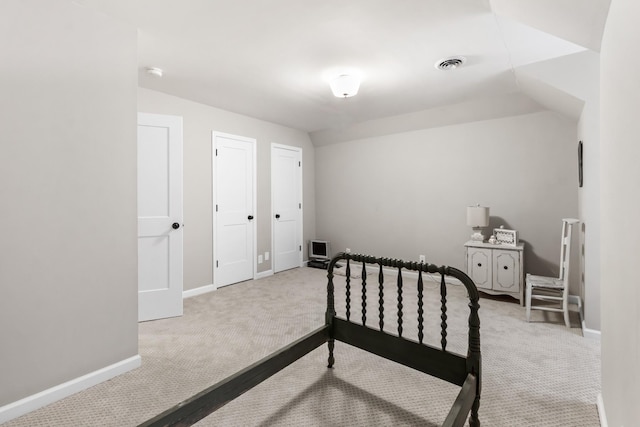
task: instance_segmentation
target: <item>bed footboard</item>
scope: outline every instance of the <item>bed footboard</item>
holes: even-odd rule
[[[328,366],[334,366],[334,341],[338,340],[457,385],[462,388],[445,422],[445,426],[463,426],[470,412],[469,424],[473,427],[479,427],[478,411],[480,402],[481,382],[480,323],[478,315],[479,303],[479,294],[473,281],[463,272],[455,268],[356,254],[340,253],[333,258],[328,267],[327,303],[326,322],[331,326],[328,344],[329,351]],[[447,351],[447,276],[457,279],[466,288],[469,301],[468,334],[468,348],[466,357]],[[423,273],[440,275],[440,349],[424,343]],[[415,272],[418,276],[416,285],[417,297],[417,342],[403,337],[404,309],[403,292],[407,292],[403,271]],[[385,313],[385,269],[392,269],[397,275],[393,290],[397,296],[397,335],[384,331]],[[335,307],[334,268],[339,261],[346,261],[345,319],[337,316]],[[360,317],[357,322],[351,319],[352,300],[351,296],[352,288],[351,272],[352,262],[361,264],[361,283],[352,286],[361,286]],[[373,310],[367,306],[367,292],[378,292],[379,300],[378,306]],[[367,266],[378,270],[378,283],[367,284]],[[372,316],[376,322],[372,321],[367,310],[377,312]],[[367,321],[377,324],[375,329],[367,325]]]

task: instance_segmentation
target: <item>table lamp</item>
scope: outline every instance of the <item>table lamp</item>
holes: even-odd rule
[[[482,233],[482,228],[489,225],[489,207],[483,207],[478,204],[477,206],[467,206],[467,225],[471,227],[474,231],[471,237],[471,241],[477,241],[482,242],[486,239]]]

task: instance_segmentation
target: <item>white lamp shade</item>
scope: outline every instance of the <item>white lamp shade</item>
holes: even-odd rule
[[[342,98],[343,97],[351,97],[357,94],[359,88],[360,82],[359,78],[351,75],[344,74],[337,77],[330,81],[330,86],[334,96]]]
[[[489,207],[473,206],[468,206],[467,209],[467,225],[471,227],[485,227],[489,225]]]

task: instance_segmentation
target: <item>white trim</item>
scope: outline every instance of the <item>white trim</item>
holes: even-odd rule
[[[213,285],[217,289],[216,276],[216,255],[217,251],[216,236],[217,216],[216,211],[217,193],[216,188],[217,184],[216,179],[216,152],[217,148],[216,141],[217,132],[212,131],[211,138],[211,180],[212,188],[211,186],[212,196],[212,218],[211,216],[212,224],[212,264],[211,268]]]
[[[252,160],[253,164],[252,177],[253,175],[253,181],[252,185],[253,189],[253,211],[254,219],[258,217],[257,212],[258,214],[257,193],[258,189],[257,184],[257,139],[249,139],[252,143],[252,151],[253,156]],[[257,224],[258,220],[256,219],[252,221],[253,227],[253,279],[255,280],[258,273],[257,250],[258,250],[257,237]]]
[[[269,199],[270,207],[269,219],[270,241],[270,259],[271,271],[275,271],[275,255],[274,232],[274,218],[273,195],[273,143],[272,141],[269,153],[270,183],[270,194]]]
[[[579,296],[575,295],[568,295],[568,303],[577,305],[580,310],[580,314],[582,318],[582,304],[581,299]]]
[[[608,427],[608,424],[606,416],[604,403],[601,392],[597,395],[597,400],[596,404],[598,412],[601,427]]]
[[[67,397],[141,366],[141,357],[137,355],[103,368],[32,395],[1,407],[0,408],[0,424],[6,422]]]
[[[582,327],[583,337],[585,338],[599,340],[601,339],[601,331],[596,330],[592,329],[586,328],[584,322],[582,322]]]
[[[215,285],[211,284],[192,289],[184,291],[183,292],[183,299],[193,297],[214,291],[216,290],[216,289]]]
[[[601,332],[597,330],[587,328],[586,323],[584,317],[584,311],[581,298],[575,295],[568,295],[568,301],[570,304],[574,304],[578,306],[580,316],[582,333],[584,338],[599,340],[601,339]]]
[[[255,279],[256,280],[268,277],[274,275],[273,270],[271,269],[269,270],[257,273]]]

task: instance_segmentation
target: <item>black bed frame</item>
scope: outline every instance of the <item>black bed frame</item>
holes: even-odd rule
[[[463,426],[468,416],[470,427],[480,427],[478,412],[480,402],[481,382],[480,323],[478,315],[479,295],[474,283],[466,274],[456,268],[348,253],[338,253],[328,265],[327,305],[325,325],[264,358],[145,422],[139,426],[190,426],[323,344],[328,343],[329,352],[328,367],[332,368],[334,364],[334,341],[338,340],[462,387],[443,425],[449,427]],[[468,349],[466,357],[447,351],[447,290],[445,280],[446,275],[458,279],[465,287],[468,293],[470,313],[468,319]],[[423,273],[440,274],[441,318],[441,347],[437,348],[423,343]],[[418,342],[403,337],[403,279],[402,270],[418,272],[417,288],[418,296]],[[397,269],[397,289],[398,335],[384,331],[384,286],[383,271],[384,267]],[[376,264],[379,269],[378,290],[379,302],[378,329],[366,326],[366,302],[367,282],[366,265]],[[358,324],[350,320],[351,261],[362,263],[362,323]],[[346,319],[337,317],[334,302],[334,269],[340,260],[346,261]]]

